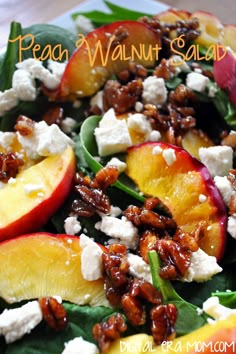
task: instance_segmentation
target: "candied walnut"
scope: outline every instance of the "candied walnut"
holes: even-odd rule
[[[127,83],[127,85],[121,85],[118,81],[112,80],[108,80],[104,87],[103,104],[105,112],[112,107],[118,113],[123,113],[128,111],[134,108],[135,104],[139,99],[141,95],[143,87],[141,78],[136,80],[133,80]]]
[[[97,182],[98,187],[104,191],[105,190],[112,184],[116,182],[118,178],[119,174],[119,172],[118,167],[110,165],[112,166],[107,166],[98,171],[95,176],[94,181],[96,184]]]
[[[153,336],[155,343],[158,345],[165,341],[173,340],[175,338],[176,334],[175,324],[177,319],[178,311],[175,305],[173,304],[169,304],[165,305],[158,305],[151,309],[150,314],[151,322],[152,320],[151,327],[151,332]]]
[[[227,178],[232,185],[232,186],[236,191],[236,169],[231,169],[229,172],[228,176],[227,177]]]
[[[229,204],[229,215],[233,215],[236,214],[236,196],[234,195],[232,196],[231,196]]]
[[[198,250],[199,246],[197,241],[192,233],[184,232],[178,229],[175,234],[173,238],[173,240],[177,242],[183,247],[187,250],[194,252]]]
[[[151,230],[145,230],[141,236],[139,244],[139,252],[141,256],[147,264],[149,262],[148,257],[148,252],[152,250],[156,250],[157,248],[157,241],[159,238],[156,232],[155,232]]]
[[[225,146],[224,145],[232,147],[234,149],[236,149],[236,133],[234,132],[231,132],[227,133],[222,137],[221,144],[221,145]]]
[[[163,263],[163,266],[160,271],[160,276],[166,279],[173,280],[179,277],[183,277],[190,265],[191,261],[191,252],[187,250],[178,243],[173,240],[165,239],[161,239],[157,241],[157,251]]]
[[[177,86],[174,91],[171,91],[169,95],[169,101],[172,103],[179,104],[183,106],[187,105],[191,100],[194,101],[196,100],[196,96],[195,95],[188,87],[183,84],[181,84]]]
[[[89,205],[90,205],[95,209],[101,212],[106,214],[109,213],[110,209],[110,202],[108,196],[100,189],[96,188],[92,189],[86,186],[82,185],[79,185],[75,186],[75,191],[79,194],[83,201]]]
[[[118,80],[123,84],[127,83],[132,80],[140,78],[145,79],[147,76],[147,69],[143,66],[134,62],[129,62],[128,64],[128,68],[121,71],[117,76]]]
[[[129,291],[129,294],[134,297],[138,297],[144,299],[150,303],[158,305],[162,303],[162,296],[160,292],[150,283],[142,279],[134,279],[131,284]]]
[[[146,313],[145,308],[141,301],[135,297],[129,294],[124,294],[121,299],[121,304],[125,314],[127,318],[132,325],[138,326],[143,325],[146,321]]]
[[[68,320],[66,312],[63,306],[56,298],[52,297],[43,297],[38,300],[43,316],[44,319],[50,327],[56,331],[60,331],[64,330],[67,326],[68,324]]]
[[[127,260],[127,249],[125,245],[119,244],[114,244],[109,247],[108,252],[104,252],[102,255],[102,259],[104,268],[104,277],[106,292],[106,296],[108,300],[113,306],[119,304],[121,299],[122,294],[126,291],[129,281],[130,277],[128,273],[129,268],[129,264]]]
[[[134,205],[130,205],[124,212],[125,217],[135,225],[138,226],[142,225],[141,224],[140,218],[141,210],[140,208]]]
[[[34,130],[35,122],[31,119],[26,116],[22,115],[21,115],[17,118],[16,123],[14,126],[14,129],[19,132],[22,136],[28,136],[33,134]]]
[[[159,65],[154,69],[153,74],[159,78],[163,78],[164,80],[168,80],[172,78],[176,71],[174,67],[170,65],[169,64],[168,60],[164,59],[162,59]]]
[[[72,214],[78,216],[89,217],[93,216],[96,212],[96,209],[92,206],[80,199],[77,199],[72,202],[71,211]]]
[[[17,156],[14,152],[9,152],[7,153],[0,153],[0,181],[5,182],[6,182],[11,178],[15,178],[17,175],[19,171],[20,165],[21,167],[24,163],[22,159]]]
[[[94,338],[98,343],[99,348],[103,354],[104,353],[107,352],[110,346],[114,340],[120,338],[121,334],[127,330],[127,326],[123,317],[121,314],[117,313],[116,315],[111,316],[108,320],[101,323],[98,323],[93,326],[92,333]]]
[[[123,26],[120,26],[114,31],[113,36],[114,36],[112,42],[110,46],[111,48],[115,48],[116,46],[121,44],[123,40],[127,38],[129,35],[129,33],[127,29]],[[107,46],[109,46],[110,40],[109,38]]]
[[[55,105],[46,111],[42,117],[42,121],[43,120],[49,125],[55,124],[59,126],[60,126],[64,117],[64,111],[62,107]]]

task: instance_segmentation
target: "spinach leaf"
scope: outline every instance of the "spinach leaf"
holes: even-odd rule
[[[54,57],[56,61],[63,61],[68,60],[71,55],[76,48],[75,45],[77,38],[75,34],[68,30],[59,26],[51,24],[34,24],[34,25],[24,28],[22,32],[25,37],[25,47],[32,47],[36,44],[40,46],[40,49],[34,54],[37,56],[37,60],[41,56],[45,58],[46,56],[50,55]]]
[[[12,22],[11,25],[10,30],[9,39],[6,52],[3,59],[2,60],[0,76],[0,91],[4,91],[12,87],[12,77],[15,70],[15,66],[16,64],[19,60],[19,45],[18,41],[14,42],[10,41],[13,40],[18,37],[22,35],[22,31],[21,24],[17,22]]]
[[[148,253],[149,260],[152,276],[154,286],[159,289],[163,296],[163,300],[165,304],[170,303],[174,304],[178,310],[178,315],[176,325],[176,331],[178,336],[180,336],[191,332],[204,325],[207,321],[207,316],[204,314],[198,314],[198,307],[186,301],[178,295],[174,288],[170,282],[161,278],[159,274],[160,264],[160,260],[157,252],[153,250]]]
[[[220,304],[221,304],[227,307],[232,308],[236,308],[236,291],[226,291],[222,292],[216,291],[218,292],[212,293],[212,296],[217,296],[219,298]]]
[[[58,354],[62,352],[64,348],[64,344],[75,337],[81,336],[86,340],[90,342],[94,342],[92,335],[92,328],[94,324],[103,321],[109,316],[115,313],[114,308],[98,307],[80,306],[69,303],[63,303],[64,307],[67,313],[69,321],[68,327],[64,330],[60,332],[56,332],[52,330],[43,322],[32,331],[29,335],[25,335],[22,339],[14,343],[8,345],[5,354]]]
[[[72,14],[72,19],[75,20],[80,15],[82,15],[86,17],[92,21],[94,25],[98,27],[99,26],[117,21],[130,20],[136,20],[141,17],[144,16],[150,16],[150,14],[129,9],[116,5],[105,0],[104,2],[107,6],[110,11],[108,14],[108,12],[100,11],[95,10],[95,11],[80,12],[76,12]]]

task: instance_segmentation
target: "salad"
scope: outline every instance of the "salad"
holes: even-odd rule
[[[111,13],[96,11],[72,14],[78,33],[53,25],[39,24],[26,28],[15,22],[11,24],[8,46],[0,59],[0,261],[2,265],[0,272],[0,353],[11,354],[141,353],[236,352],[236,287],[234,271],[236,260],[236,174],[235,163],[236,133],[236,70],[235,48],[236,26],[224,26],[214,15],[200,11],[193,13],[171,9],[156,15],[129,10],[105,1]]]

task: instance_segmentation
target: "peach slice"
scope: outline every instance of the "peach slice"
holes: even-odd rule
[[[222,44],[226,47],[230,47],[236,54],[236,25],[225,25],[223,30],[222,39]]]
[[[199,28],[201,32],[199,36],[195,39],[195,42],[200,45],[207,48],[213,44],[217,44],[219,42],[222,35],[223,29],[224,27],[220,20],[212,14],[207,12],[201,11],[197,11],[192,13],[191,18],[196,18],[199,20],[199,24],[200,24]]]
[[[89,33],[87,37],[78,44],[78,48],[71,57],[68,63],[57,94],[59,98],[75,96],[80,97],[89,96],[95,93],[105,82],[111,75],[119,72],[126,68],[130,59],[147,67],[154,65],[158,54],[157,48],[159,48],[161,43],[160,36],[147,25],[140,22],[126,20],[116,22],[101,27]],[[127,32],[128,36],[119,42],[119,38],[122,38],[123,32]],[[111,37],[115,34],[119,37]],[[118,40],[117,44],[111,44]]]
[[[148,142],[129,148],[126,161],[127,165],[127,174],[137,185],[140,191],[146,195],[157,196],[168,207],[174,218],[178,226],[183,230],[189,232],[194,232],[201,222],[204,225],[203,236],[200,242],[200,247],[210,255],[217,257],[218,260],[222,258],[225,249],[227,216],[222,198],[211,177],[207,168],[200,162],[183,149],[173,145],[165,143],[152,143]]]
[[[7,183],[0,191],[1,204],[0,205],[0,240],[4,240],[26,233],[35,231],[46,223],[50,217],[61,205],[65,200],[71,189],[76,166],[75,163],[75,156],[72,147],[68,146],[61,155],[56,155],[48,157],[36,164],[20,172],[16,177],[14,183]]]
[[[178,10],[172,8],[160,13],[155,16],[157,18],[162,22],[169,23],[174,23],[178,21],[185,20],[189,19],[191,15],[192,14],[187,11],[183,10]]]
[[[57,235],[45,233],[36,233],[34,234],[29,234],[5,241],[0,244],[0,263],[3,265],[0,270],[0,297],[9,303],[13,303],[26,300],[47,296],[60,296],[63,300],[82,305],[86,304],[95,305],[103,305],[107,304],[104,289],[103,279],[92,281],[88,281],[83,278],[81,271],[81,253],[80,240],[78,237],[60,234]]]
[[[186,150],[193,156],[199,159],[199,148],[203,147],[207,147],[214,146],[213,142],[203,131],[195,129],[192,129],[187,132],[184,135],[182,139],[182,147]]]

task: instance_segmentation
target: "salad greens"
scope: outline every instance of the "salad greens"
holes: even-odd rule
[[[165,303],[174,303],[178,309],[179,313],[176,329],[179,336],[191,332],[207,323],[207,315],[199,314],[197,310],[210,295],[218,296],[221,304],[236,309],[236,291],[226,291],[226,289],[236,289],[235,275],[233,269],[236,263],[236,244],[232,239],[226,251],[226,256],[223,261],[224,271],[206,283],[194,283],[170,282],[162,279],[159,275],[160,261],[156,251],[149,252],[149,259],[154,286],[161,291]],[[17,342],[7,345],[0,338],[0,353],[11,354],[58,354],[62,352],[65,342],[81,335],[86,340],[94,342],[91,332],[94,323],[100,322],[116,312],[114,308],[79,306],[65,302],[63,305],[68,313],[69,325],[62,333],[55,333],[42,323],[29,334]],[[77,118],[77,124],[75,132],[79,133],[74,138],[75,145],[74,149],[77,159],[77,166],[79,170],[92,176],[109,161],[105,158],[98,161],[97,156],[97,148],[93,133],[100,120],[100,116],[91,116],[85,120],[84,112],[89,104],[89,99],[84,99],[79,109],[75,109],[71,103],[62,103],[67,115]],[[76,40],[76,36],[67,30],[53,25],[39,24],[23,29],[19,23],[13,22],[11,26],[9,39],[13,39],[20,35],[30,33],[34,35],[36,41],[43,47],[48,44],[54,45],[60,43],[72,53]],[[236,127],[236,108],[231,104],[227,95],[223,90],[216,88],[216,93],[214,97],[210,97],[206,94],[199,95],[199,99],[203,106],[212,112],[216,112],[217,117],[213,129],[220,129],[225,126]],[[14,125],[16,117],[20,114],[26,115],[37,121],[50,106],[51,104],[44,95],[40,94],[34,102],[20,102],[18,106],[3,115],[0,124],[0,130],[5,131],[11,130]],[[130,204],[141,205],[144,199],[126,175],[120,175],[119,179],[113,186],[108,188],[108,195],[112,204],[118,206],[123,210]],[[148,14],[126,9],[104,0],[111,13],[105,13],[98,11],[82,12],[71,14],[74,21],[80,13],[92,21],[96,27],[119,20],[135,20],[142,16],[149,16]],[[12,78],[18,58],[18,46],[14,43],[9,42],[5,53],[0,59],[0,92],[11,87]],[[63,222],[69,213],[71,204],[75,197],[73,192],[62,207],[52,217],[44,229],[51,232],[60,233],[64,232]],[[80,223],[96,241],[103,243],[107,242],[107,237],[94,227],[99,218],[95,215],[90,218],[81,217]],[[179,74],[167,82],[167,89],[172,90],[185,80],[183,74]],[[138,329],[130,326],[129,334],[143,331],[150,333],[149,329],[144,326]],[[32,51],[27,51],[24,58],[32,57]],[[159,211],[166,212],[164,205],[158,205]],[[208,120],[204,123],[212,129],[212,121]],[[117,157],[122,160],[122,156],[120,153]],[[9,305],[3,304],[2,310]]]

